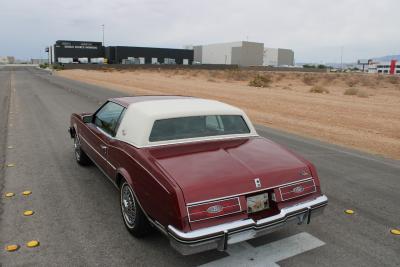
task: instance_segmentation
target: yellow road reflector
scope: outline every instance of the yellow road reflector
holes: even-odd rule
[[[348,209],[344,211],[346,212],[344,213],[349,214],[354,214],[354,211],[349,209]]]
[[[15,164],[14,163],[10,163],[5,166],[9,167],[15,167]]]
[[[23,191],[22,194],[26,196],[31,194],[33,192],[28,190],[27,191]]]
[[[13,192],[9,192],[4,195],[7,197],[13,197],[15,194]]]
[[[31,247],[30,248],[39,246],[39,241],[35,240],[31,240],[33,241],[30,241],[26,243],[27,247]]]
[[[400,229],[391,229],[390,232],[395,235],[400,235]]]
[[[23,216],[30,216],[34,214],[35,213],[31,210],[25,210],[23,214],[25,215]]]
[[[19,245],[15,244],[11,244],[13,245],[8,245],[5,247],[6,251],[12,252],[17,250],[19,249]]]

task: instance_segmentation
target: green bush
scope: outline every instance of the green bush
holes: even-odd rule
[[[60,64],[53,64],[52,67],[54,70],[63,70],[64,68],[64,66]]]
[[[47,62],[46,63],[40,64],[39,67],[44,69],[48,67],[49,65]]]

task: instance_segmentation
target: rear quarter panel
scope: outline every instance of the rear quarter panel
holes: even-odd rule
[[[121,141],[115,139],[110,147],[109,154],[110,159],[117,169],[117,173],[124,177],[132,187],[143,209],[150,218],[157,221],[165,226],[172,225],[180,229],[186,229],[189,227],[186,219],[186,211],[181,207],[185,206],[182,194],[180,188],[172,181],[165,177],[163,173],[150,161],[145,152]]]

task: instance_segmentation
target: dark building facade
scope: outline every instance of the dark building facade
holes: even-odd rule
[[[129,58],[141,58],[144,64],[162,64],[173,61],[177,64],[192,64],[193,61],[194,51],[189,49],[154,48],[148,47],[108,46],[110,47],[103,47],[101,42],[81,41],[77,41],[57,40],[54,46],[54,62],[59,62],[59,58],[71,58],[77,63],[79,58],[89,58],[89,62],[91,58],[106,58],[109,64],[120,64]]]
[[[57,40],[54,46],[54,62],[58,62],[58,58],[72,58],[75,60],[79,58],[97,58],[104,57],[104,48],[101,42],[81,41],[77,41]]]
[[[144,64],[152,64],[156,61],[161,64],[165,63],[165,59],[174,59],[176,64],[183,64],[186,59],[188,64],[192,64],[194,51],[193,50],[187,49],[156,48],[144,47],[113,46],[105,47],[105,56],[111,64],[121,64],[123,59],[128,59],[129,57],[140,58],[144,58]]]

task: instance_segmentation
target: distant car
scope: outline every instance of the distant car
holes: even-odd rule
[[[240,109],[217,101],[177,96],[142,96],[110,99],[94,113],[72,114],[69,132],[74,141],[74,152],[77,163],[84,165],[95,163],[120,191],[120,203],[123,221],[128,230],[137,237],[146,235],[153,226],[168,237],[172,246],[184,255],[212,249],[225,250],[228,245],[257,237],[276,230],[290,222],[307,224],[327,206],[327,197],[321,194],[320,184],[315,167],[308,161],[269,140],[259,136],[246,114]]]

